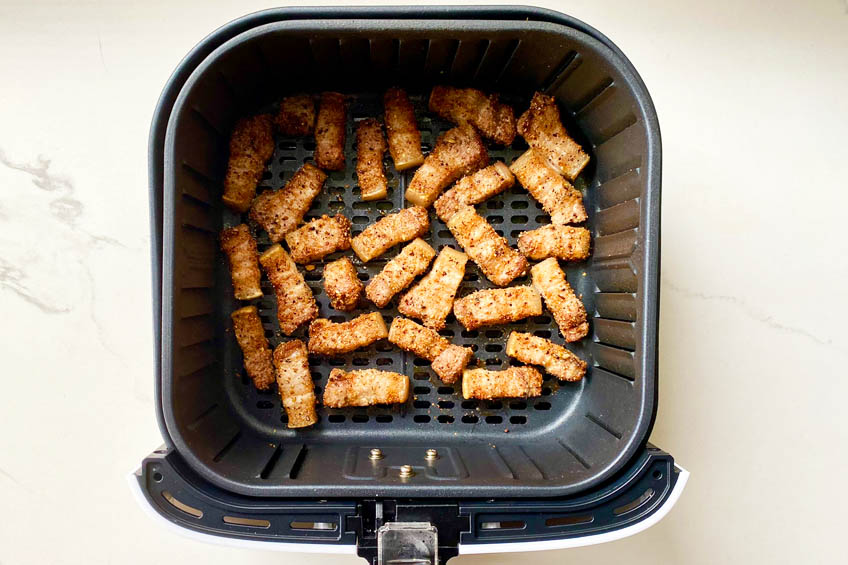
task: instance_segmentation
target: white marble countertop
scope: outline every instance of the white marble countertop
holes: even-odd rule
[[[848,4],[843,0],[808,2],[581,1],[539,3],[579,17],[610,36],[634,62],[655,100],[663,133],[663,172],[660,406],[652,439],[693,473],[686,493],[666,519],[641,535],[602,546],[537,554],[544,562],[605,563],[833,563],[839,560],[848,495],[838,484],[848,469],[848,423],[842,411],[848,396],[848,331],[846,210],[848,206]],[[0,509],[0,563],[300,563],[305,556],[207,546],[172,535],[149,520],[132,501],[123,476],[160,442],[153,405],[146,136],[155,102],[173,67],[202,36],[229,20],[271,4],[260,2],[6,2],[0,4],[0,300],[4,317],[0,333],[5,370],[0,398]],[[460,557],[455,563],[520,563],[528,555]],[[355,564],[353,557],[309,557],[309,563]]]

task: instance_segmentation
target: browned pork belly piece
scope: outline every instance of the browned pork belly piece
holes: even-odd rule
[[[480,290],[454,301],[454,313],[457,320],[468,330],[472,330],[482,326],[505,324],[520,320],[528,317],[542,315],[542,304],[540,294],[531,286],[508,287],[510,288]]]
[[[445,320],[450,312],[454,302],[455,295],[463,279],[468,258],[465,254],[447,246],[442,249],[429,272],[401,298],[398,307],[399,312],[403,315],[421,320],[424,325],[432,329],[439,330],[444,328]]]
[[[387,181],[383,167],[383,156],[387,148],[380,123],[376,119],[368,118],[357,123],[356,135],[357,153],[356,173],[361,193],[361,199],[367,201],[385,198],[387,194]]]
[[[313,156],[318,167],[325,170],[336,171],[345,169],[345,146],[346,112],[344,95],[334,92],[323,92],[321,96],[315,126],[315,139],[316,145]]]
[[[472,357],[473,353],[471,349],[452,344],[434,330],[425,327],[411,320],[399,317],[395,317],[389,330],[388,340],[402,349],[413,353],[417,356],[431,361],[431,367],[444,383],[451,384],[457,380]]]
[[[440,136],[430,154],[425,158],[424,162],[416,171],[405,193],[406,199],[418,206],[428,207],[435,201],[445,188],[458,179],[488,165],[489,160],[488,153],[479,136],[472,126],[467,124],[449,130]]]
[[[348,257],[342,258],[326,264],[323,269],[324,287],[332,308],[342,311],[349,311],[356,308],[363,290],[363,284],[358,278],[356,269]]]
[[[527,142],[529,146],[538,150],[542,154],[558,173],[566,177],[570,180],[574,180],[589,162],[589,157],[583,150],[579,144],[570,137],[562,123],[556,101],[553,97],[536,92],[527,111],[521,115],[518,121],[518,131]]]
[[[275,191],[266,191],[256,197],[250,211],[250,218],[259,224],[268,234],[271,241],[277,243],[281,241],[287,233],[295,229],[309,209],[314,199],[320,192],[327,177],[326,173],[310,164],[304,164],[292,177],[282,189]]]
[[[487,139],[502,145],[511,145],[516,135],[516,122],[514,112],[511,106],[499,102],[498,94],[485,95],[482,91],[471,88],[457,88],[446,86],[436,86],[432,89],[429,101],[429,109],[441,117],[457,124],[472,124]]]
[[[583,378],[587,366],[585,362],[564,347],[554,343],[546,339],[529,333],[511,332],[507,342],[506,351],[507,355],[524,363],[543,366],[547,372],[561,380],[571,382],[578,381]]]
[[[277,302],[277,316],[281,330],[287,335],[291,335],[301,324],[314,319],[318,316],[318,308],[311,290],[305,282],[295,263],[280,245],[276,243],[262,254],[259,260],[268,277],[275,291]]]
[[[520,252],[530,259],[539,260],[553,257],[568,261],[578,261],[585,260],[590,255],[591,241],[590,231],[585,228],[565,225],[550,224],[534,230],[523,232],[519,235],[517,245]]]
[[[235,311],[231,315],[236,339],[243,353],[243,364],[248,375],[252,380],[256,388],[260,390],[267,390],[274,381],[274,370],[271,359],[271,351],[256,306],[246,306]]]
[[[349,249],[351,244],[350,231],[351,222],[344,215],[338,214],[332,217],[324,215],[309,222],[298,229],[288,233],[285,238],[290,250],[291,257],[296,262],[302,264],[314,262],[336,251]]]
[[[385,216],[367,227],[350,242],[355,253],[364,263],[381,255],[394,245],[422,236],[428,232],[430,226],[428,213],[425,208],[414,206]]]
[[[328,407],[335,408],[389,404],[405,403],[409,395],[409,378],[403,374],[373,369],[359,370],[348,372],[338,369],[332,369],[323,396],[323,404]]]
[[[423,163],[424,157],[421,148],[421,135],[415,117],[413,107],[405,91],[399,88],[389,88],[384,96],[385,120],[389,150],[393,160],[396,170],[400,171],[419,166]]]
[[[463,205],[451,218],[447,223],[448,228],[470,259],[476,263],[487,278],[499,286],[504,286],[525,273],[527,268],[527,261],[525,257],[509,246],[505,238],[497,234],[493,227],[469,205]]]
[[[300,340],[292,340],[278,345],[273,353],[273,359],[276,370],[277,383],[282,405],[286,412],[288,419],[287,428],[300,428],[309,426],[317,422],[316,401],[313,382],[308,364],[308,353],[305,344]]]
[[[236,212],[243,213],[249,209],[267,161],[273,153],[274,144],[271,119],[269,115],[264,114],[239,120],[234,127],[229,144],[229,157],[228,166],[224,181],[224,190],[222,198],[224,204]]]
[[[520,366],[501,371],[493,371],[481,368],[475,369],[467,369],[463,372],[462,385],[463,398],[470,399],[490,400],[501,398],[522,398],[533,397],[541,395],[542,375],[539,371],[531,367]]]
[[[275,125],[277,129],[282,135],[292,137],[303,137],[312,133],[315,121],[315,108],[313,98],[309,95],[304,94],[284,98],[280,103],[279,111],[275,118]]]
[[[376,276],[371,279],[365,290],[367,298],[380,308],[384,307],[389,303],[393,296],[411,284],[415,278],[425,271],[436,254],[432,247],[422,239],[416,238],[402,249],[395,257],[390,260]]]
[[[542,296],[547,307],[553,315],[566,341],[571,342],[579,340],[588,334],[589,328],[585,307],[579,297],[574,293],[558,263],[556,258],[549,258],[532,267],[531,272],[533,284]]]
[[[249,228],[245,223],[222,230],[220,238],[221,249],[226,255],[228,259],[235,298],[239,300],[248,300],[260,297],[263,293],[260,286],[261,273],[259,268],[257,247],[256,242],[250,232]]]
[[[320,318],[310,323],[308,348],[310,352],[329,356],[344,354],[369,345],[388,336],[388,332],[384,321],[380,312],[373,312],[361,315],[354,319],[343,323],[334,323],[329,320]]]
[[[434,203],[434,208],[439,218],[444,222],[448,222],[453,214],[464,204],[471,205],[478,204],[496,195],[513,186],[515,180],[513,174],[503,162],[497,160],[494,164],[462,178],[450,189],[441,195]]]
[[[583,203],[582,194],[555,171],[541,153],[531,148],[514,161],[510,168],[519,182],[542,206],[546,213],[550,215],[552,223],[557,224],[579,223],[586,220],[587,216]]]

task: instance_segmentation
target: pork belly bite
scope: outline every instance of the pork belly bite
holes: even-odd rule
[[[591,234],[586,228],[563,225],[551,224],[537,229],[523,232],[519,235],[517,245],[520,252],[530,259],[539,260],[553,257],[568,261],[579,261],[587,259],[590,255],[591,241]]]
[[[308,348],[311,353],[333,356],[350,352],[369,345],[388,336],[388,332],[384,321],[380,312],[370,312],[347,322],[335,323],[325,319],[318,319],[310,324]]]
[[[310,208],[314,199],[320,192],[327,177],[326,173],[310,164],[304,164],[292,177],[286,185],[280,190],[263,192],[254,201],[250,211],[250,218],[261,226],[268,234],[271,241],[275,243],[281,242],[285,235],[295,229]]]
[[[258,259],[257,245],[246,223],[240,225],[222,230],[220,238],[221,249],[226,255],[228,259],[235,298],[239,300],[250,300],[263,295],[260,285],[261,273],[259,268]]]
[[[541,153],[531,148],[512,163],[510,169],[520,183],[542,206],[546,213],[550,215],[552,223],[557,224],[579,223],[586,220],[587,216],[583,203],[582,194],[555,171]]]
[[[566,341],[571,342],[579,340],[588,334],[589,328],[585,307],[580,299],[575,293],[567,281],[564,273],[555,258],[549,258],[534,266],[531,270],[533,285],[543,297],[546,305],[553,315]]]
[[[293,137],[303,137],[307,136],[313,132],[315,120],[315,108],[313,99],[310,95],[302,94],[283,98],[280,104],[279,111],[275,118],[274,122],[278,132],[284,136]]]
[[[586,363],[567,349],[544,338],[521,332],[511,332],[507,342],[506,351],[507,355],[524,363],[543,366],[547,372],[555,376],[560,380],[572,382],[579,381],[585,375]]]
[[[473,355],[473,351],[469,348],[462,347],[452,344],[434,330],[425,327],[405,318],[396,317],[391,324],[388,337],[389,341],[402,349],[413,353],[417,356],[431,361],[431,367],[444,383],[450,384],[455,383]]]
[[[460,125],[465,124],[472,124],[485,138],[501,145],[511,145],[516,135],[516,122],[513,109],[509,105],[500,103],[497,94],[486,95],[482,91],[471,88],[456,88],[448,86],[436,86],[432,89],[429,101],[429,109],[441,117]]]
[[[325,215],[311,221],[300,228],[286,234],[285,238],[290,250],[291,256],[294,261],[301,264],[314,262],[336,251],[349,249],[351,245],[350,232],[351,223],[344,215],[338,214],[332,217]]]
[[[340,369],[332,369],[323,396],[323,405],[332,408],[372,406],[373,405],[405,403],[409,395],[409,378],[403,374],[373,369],[359,370],[347,372]]]
[[[492,165],[482,169],[470,175],[464,176],[450,189],[441,195],[434,204],[434,208],[439,218],[447,223],[453,214],[464,204],[471,205],[478,204],[500,193],[514,185],[514,175],[503,162],[499,161]]]
[[[387,194],[387,181],[383,167],[383,156],[386,150],[386,142],[383,136],[382,127],[376,119],[368,118],[357,123],[356,134],[357,155],[356,172],[357,178],[360,188],[362,200],[368,201],[385,198]]]
[[[468,330],[472,330],[482,326],[505,324],[517,321],[528,317],[542,315],[542,304],[540,294],[532,286],[519,286],[500,289],[487,289],[478,291],[456,300],[454,304],[454,314],[459,322]]]
[[[370,280],[365,290],[367,298],[380,308],[385,307],[396,294],[411,284],[415,278],[425,271],[436,254],[432,247],[422,239],[416,238],[402,249],[394,258],[390,260],[378,274]]]
[[[555,98],[536,92],[527,111],[518,120],[518,131],[527,142],[530,147],[539,151],[553,167],[557,172],[570,180],[574,180],[589,162],[589,156],[585,153],[580,145],[569,136],[561,121],[560,113]]]
[[[259,260],[271,283],[274,288],[277,301],[277,315],[280,327],[284,334],[291,335],[301,324],[314,319],[318,316],[318,307],[311,290],[298,270],[296,264],[280,245],[276,244],[268,249],[261,255]]]
[[[344,95],[334,92],[323,92],[321,96],[315,126],[315,138],[316,146],[313,154],[313,158],[319,168],[332,171],[344,170],[345,164],[346,112]]]
[[[386,91],[384,98],[385,120],[389,149],[396,170],[401,171],[419,166],[423,163],[424,157],[421,148],[421,136],[414,113],[414,109],[405,91],[399,88],[391,88]]]
[[[401,299],[398,306],[399,312],[406,316],[420,320],[426,326],[432,329],[439,330],[444,328],[446,318],[450,312],[454,302],[454,297],[463,279],[468,258],[465,254],[450,247],[444,247],[434,262],[430,271],[409,291]]]
[[[236,212],[243,213],[249,209],[267,161],[273,155],[274,145],[271,117],[264,114],[239,120],[234,127],[229,144],[229,159],[224,181],[223,203]]]
[[[519,367],[512,367],[503,371],[493,371],[485,369],[467,369],[463,372],[462,385],[462,394],[465,399],[474,399],[489,400],[501,398],[524,398],[540,396],[543,379],[539,371],[531,367],[523,366]]]
[[[363,290],[363,284],[358,278],[356,269],[348,257],[342,258],[326,264],[323,269],[324,287],[332,308],[342,311],[350,311],[356,308]]]
[[[427,210],[421,207],[413,206],[385,216],[367,227],[350,242],[355,253],[363,262],[367,262],[383,254],[394,245],[425,235],[429,230],[430,224]]]
[[[236,339],[242,351],[244,368],[258,390],[267,390],[275,380],[274,370],[271,360],[271,351],[256,306],[246,306],[235,311],[231,315]]]
[[[464,205],[447,221],[447,226],[457,241],[466,253],[480,268],[486,277],[498,286],[504,286],[525,273],[527,268],[527,262],[525,257],[509,246],[505,238],[497,234],[492,226],[470,206]]]
[[[314,387],[308,364],[308,353],[305,345],[300,339],[282,343],[275,348],[273,355],[273,359],[276,370],[276,377],[282,405],[288,417],[287,428],[298,428],[307,427],[317,422],[317,416],[315,407],[316,401],[314,393]]]
[[[461,177],[472,173],[488,164],[489,160],[488,153],[479,136],[471,125],[466,124],[447,131],[439,137],[431,153],[425,158],[424,162],[416,171],[405,193],[405,198],[414,204],[426,208],[434,202],[445,188]]]

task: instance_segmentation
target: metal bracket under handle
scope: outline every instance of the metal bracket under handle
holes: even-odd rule
[[[438,536],[436,527],[427,522],[388,522],[377,530],[377,565],[438,565]]]

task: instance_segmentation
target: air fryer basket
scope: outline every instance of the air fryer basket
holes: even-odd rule
[[[325,19],[277,22],[250,29],[216,48],[195,70],[177,97],[168,125],[165,151],[161,402],[167,440],[198,474],[227,491],[254,496],[561,496],[587,489],[610,477],[644,445],[655,414],[658,258],[659,142],[655,117],[643,85],[618,54],[585,33],[561,25],[530,21]],[[383,342],[335,360],[310,359],[317,392],[321,390],[332,367],[391,369],[411,375],[413,395],[404,407],[319,411],[321,421],[310,430],[287,430],[276,393],[260,394],[242,377],[241,356],[229,329],[229,313],[236,308],[225,263],[216,246],[219,229],[242,220],[221,206],[220,197],[228,134],[237,116],[273,109],[273,101],[288,93],[332,89],[351,94],[346,171],[332,174],[309,216],[340,212],[352,219],[356,233],[383,214],[404,206],[403,191],[412,173],[398,174],[386,159],[391,192],[385,201],[361,203],[353,172],[352,127],[357,118],[381,115],[380,92],[397,83],[408,88],[416,105],[426,150],[449,125],[423,111],[429,86],[439,83],[469,85],[500,93],[521,113],[536,89],[555,95],[564,111],[567,127],[591,154],[593,163],[581,176],[594,248],[591,260],[567,268],[567,275],[592,316],[592,338],[569,346],[590,364],[586,379],[575,385],[546,380],[542,398],[496,402],[466,402],[454,388],[444,386],[421,361]],[[508,326],[465,332],[451,317],[444,335],[476,349],[476,357],[488,367],[505,368],[509,364],[502,347],[512,328],[561,339],[548,313],[540,317]],[[513,245],[518,233],[548,221],[524,190],[518,187],[477,207]],[[311,154],[312,141],[280,138],[261,186],[278,189]],[[258,304],[271,344],[280,342],[273,296],[268,287]],[[318,300],[322,316],[351,318],[328,308],[319,266],[304,273]],[[474,266],[469,265],[460,295],[490,285]],[[444,225],[431,213],[433,246],[456,245]],[[490,150],[491,157],[509,162],[524,149],[519,140],[512,148]],[[394,251],[358,269],[363,279],[375,275]],[[417,474],[411,479],[398,478],[398,467],[413,464]],[[386,457],[376,463],[367,458],[371,447],[381,447]],[[437,448],[440,458],[428,464],[422,456],[427,448]],[[389,322],[396,310],[381,310]]]

